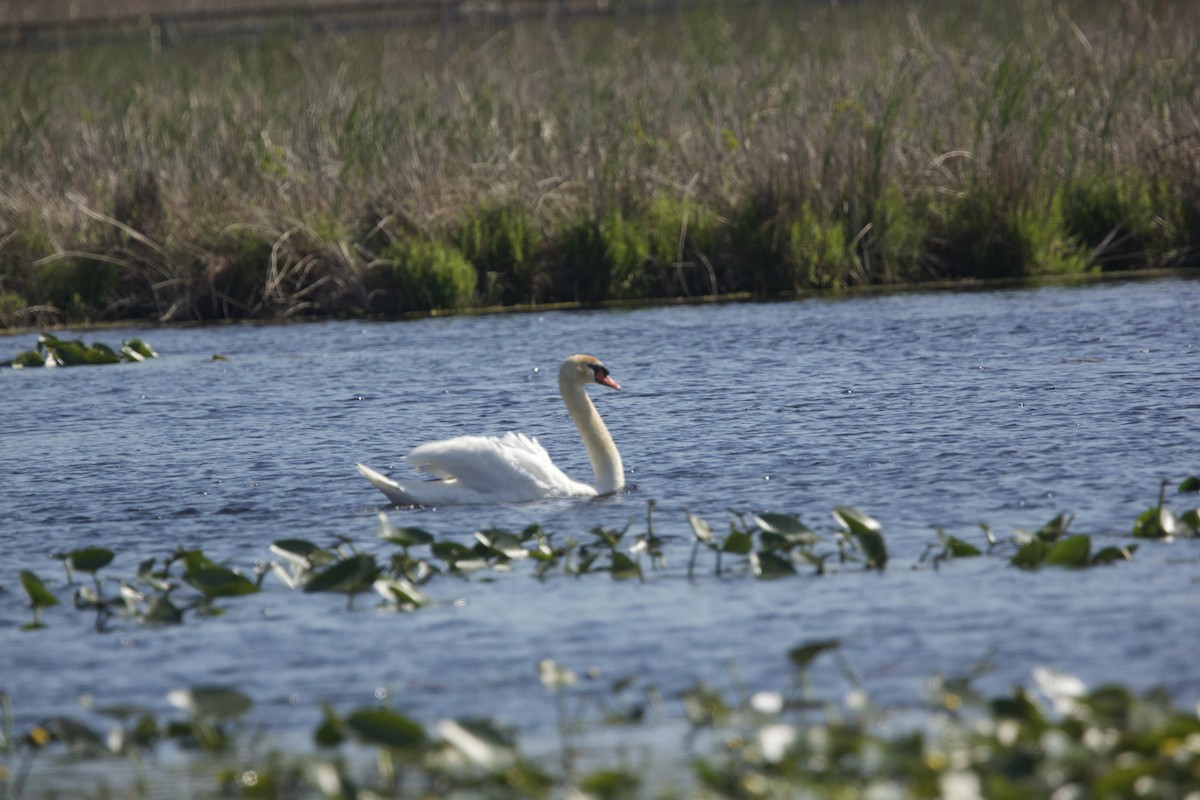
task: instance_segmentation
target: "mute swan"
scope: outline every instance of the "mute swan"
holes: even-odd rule
[[[501,437],[465,436],[423,444],[410,451],[405,461],[439,480],[399,483],[359,463],[360,473],[394,503],[401,505],[438,505],[529,501],[569,496],[595,496],[617,492],[624,487],[624,472],[619,452],[584,387],[592,382],[620,390],[619,384],[610,377],[608,369],[595,357],[579,354],[564,359],[559,372],[559,391],[588,451],[595,477],[595,487],[571,479],[553,463],[545,449],[532,437],[510,432]]]

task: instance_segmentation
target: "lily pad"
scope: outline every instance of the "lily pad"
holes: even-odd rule
[[[405,580],[388,578],[381,578],[375,581],[373,585],[377,593],[389,602],[403,609],[410,609],[426,605],[430,602],[428,597],[415,588],[411,583]]]
[[[707,543],[712,541],[714,537],[710,526],[705,520],[689,512],[688,512],[687,517],[695,536],[699,541]]]
[[[202,686],[188,689],[177,689],[168,693],[168,701],[176,707],[194,716],[218,720],[238,718],[252,707],[252,700],[239,690],[222,686]]]
[[[796,517],[789,515],[774,513],[764,513],[753,516],[753,520],[763,533],[775,535],[782,538],[790,546],[815,544],[821,540],[820,536]]]
[[[404,547],[408,547],[429,544],[434,541],[434,536],[424,529],[417,527],[392,525],[385,514],[381,512],[379,516],[378,537],[390,542]]]
[[[353,594],[369,588],[378,576],[379,570],[373,554],[359,554],[343,560],[314,575],[304,586],[304,592],[334,591]]]
[[[69,556],[72,567],[79,572],[94,573],[110,563],[115,557],[114,551],[101,547],[90,547],[70,551]]]
[[[26,570],[20,572],[20,579],[23,587],[29,597],[31,606],[36,609],[51,607],[61,604],[58,599],[33,572]]]
[[[806,642],[790,650],[788,656],[794,667],[801,670],[807,669],[816,658],[823,653],[838,649],[842,642],[838,639],[821,639]]]
[[[513,560],[529,557],[529,552],[524,546],[520,538],[510,532],[494,528],[475,532],[475,538],[493,555]]]
[[[1044,562],[1050,546],[1043,540],[1034,538],[1022,545],[1010,560],[1010,564],[1025,569],[1035,569],[1041,566]]]
[[[878,521],[855,508],[842,506],[833,509],[833,517],[843,528],[853,535],[866,559],[867,567],[882,570],[888,561],[888,552],[882,534],[882,526]]]
[[[734,529],[724,541],[721,547],[721,552],[743,555],[750,553],[753,546],[752,538],[748,532],[740,529]]]
[[[361,709],[353,712],[345,718],[345,725],[362,740],[369,744],[403,750],[415,750],[424,746],[428,740],[422,726],[406,716],[394,710],[383,708]]]
[[[611,569],[612,577],[615,579],[643,578],[640,567],[634,560],[624,553],[620,552],[613,552]]]
[[[869,533],[881,533],[882,525],[875,519],[853,507],[840,506],[833,509],[832,513],[836,521],[852,534]]]
[[[1047,554],[1045,560],[1046,565],[1075,568],[1088,567],[1091,544],[1091,539],[1089,535],[1078,534],[1058,541]]]
[[[45,366],[45,359],[39,352],[30,350],[21,352],[10,362],[12,368],[17,369],[28,367],[41,367]]]
[[[751,555],[751,567],[756,577],[764,579],[780,578],[795,575],[795,568],[792,561],[774,552],[766,551],[760,551]]]
[[[183,580],[201,592],[208,598],[241,596],[255,593],[260,590],[256,584],[240,573],[220,565],[214,565],[189,569],[183,573]]]

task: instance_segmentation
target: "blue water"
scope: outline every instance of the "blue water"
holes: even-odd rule
[[[903,295],[800,302],[273,326],[106,330],[82,336],[111,344],[139,334],[162,354],[151,362],[99,368],[0,370],[0,690],[11,696],[18,729],[58,712],[96,722],[76,701],[85,693],[98,705],[137,703],[169,717],[166,692],[183,685],[231,684],[253,696],[252,722],[283,737],[308,735],[324,701],[345,712],[379,697],[424,722],[465,715],[498,717],[536,738],[554,727],[554,704],[537,683],[536,663],[544,658],[657,687],[676,716],[678,693],[698,680],[728,688],[730,662],[751,690],[790,686],[786,649],[809,639],[836,637],[867,692],[880,703],[913,703],[932,671],[963,672],[984,656],[995,666],[982,685],[1003,691],[1041,664],[1079,674],[1089,684],[1163,685],[1187,702],[1200,693],[1200,541],[1143,542],[1133,561],[1102,569],[1025,573],[994,557],[913,568],[938,527],[980,543],[982,520],[1003,537],[1072,511],[1075,531],[1126,544],[1133,517],[1155,502],[1160,480],[1200,473],[1200,280],[1166,279],[1073,288]],[[436,578],[425,590],[438,603],[410,615],[380,611],[367,595],[349,612],[342,596],[300,594],[268,575],[262,594],[223,602],[226,614],[156,629],[117,619],[105,633],[69,604],[72,591],[51,552],[99,544],[119,553],[102,575],[132,578],[140,561],[187,546],[247,572],[271,560],[270,541],[297,536],[328,544],[339,534],[376,553],[376,513],[466,542],[478,527],[541,524],[557,536],[586,540],[596,524],[640,530],[651,498],[669,564],[642,582],[614,582],[603,574],[536,581],[528,565],[481,579]],[[592,392],[624,458],[630,490],[615,498],[479,508],[396,510],[354,470],[355,461],[406,475],[402,454],[420,442],[462,434],[518,430],[537,436],[569,475],[590,479],[587,457],[556,394],[557,363],[574,351],[601,356],[624,389]],[[892,560],[884,575],[851,569],[762,583],[738,571],[717,579],[706,555],[698,581],[684,577],[692,540],[685,509],[725,530],[730,510],[790,512],[827,531],[836,505],[856,505],[883,522]],[[35,570],[65,603],[46,611],[44,631],[19,630],[32,617],[17,574]],[[818,688],[836,697],[847,684],[829,660],[814,675]],[[34,335],[0,336],[0,359],[32,346]],[[1196,501],[1171,497],[1177,511]]]

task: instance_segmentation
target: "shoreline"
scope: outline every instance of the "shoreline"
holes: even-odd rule
[[[1075,0],[1048,0],[1031,8],[928,6],[910,9],[873,0],[835,7],[704,3],[661,16],[530,20],[457,28],[451,40],[432,30],[389,30],[307,35],[284,29],[255,38],[153,47],[133,33],[128,41],[37,51],[0,51],[0,70],[11,76],[0,95],[0,326],[33,328],[135,319],[181,322],[202,320],[379,317],[489,309],[677,301],[689,297],[770,297],[876,286],[920,286],[1192,266],[1200,263],[1200,89],[1192,72],[1200,47],[1187,33],[1200,23],[1200,9],[1182,2],[1098,10]]]

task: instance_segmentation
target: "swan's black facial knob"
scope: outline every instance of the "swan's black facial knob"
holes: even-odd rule
[[[593,373],[595,382],[616,389],[620,390],[620,385],[614,380],[610,376],[609,370],[604,365],[599,363],[587,364]]]

